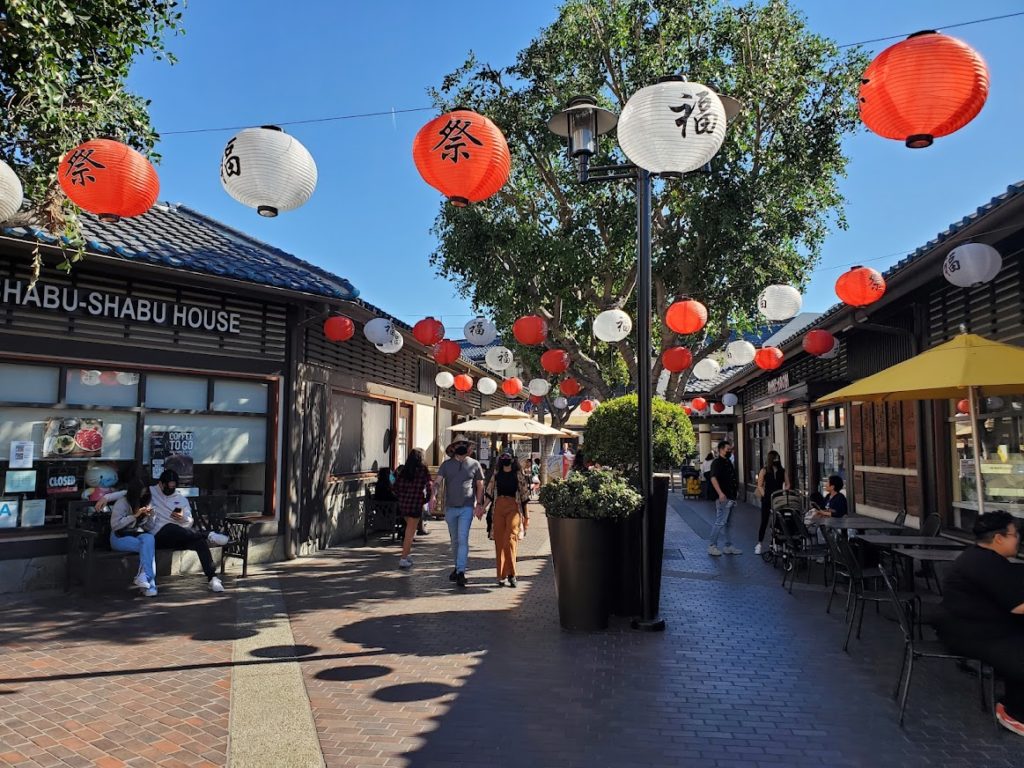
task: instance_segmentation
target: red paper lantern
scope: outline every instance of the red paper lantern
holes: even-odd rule
[[[665,350],[662,355],[662,359],[665,369],[672,373],[678,373],[683,371],[690,367],[693,359],[692,353],[687,348],[677,346]]]
[[[692,416],[694,411],[693,411],[692,407],[687,405],[688,406],[683,406],[684,412],[685,412],[687,416]]]
[[[725,411],[726,407],[723,402],[715,402],[712,406],[713,411],[716,413],[721,413]]]
[[[446,196],[452,205],[459,207],[484,200],[497,192],[507,181],[511,166],[510,151],[506,140],[500,129],[487,117],[465,109],[457,109],[440,116],[424,125],[416,135],[413,145],[413,158],[418,171],[426,182]]]
[[[568,377],[560,382],[559,387],[562,394],[568,397],[571,397],[579,394],[582,390],[581,384],[574,377]]]
[[[970,410],[970,405],[969,400],[965,399],[961,399],[957,404],[956,408],[959,413],[964,414],[969,414]]]
[[[908,148],[922,148],[932,145],[934,138],[954,133],[971,121],[982,109],[989,92],[989,72],[981,56],[961,40],[933,31],[923,31],[883,50],[864,71],[859,97],[861,119],[870,130],[882,137],[904,141]]]
[[[473,380],[471,376],[467,374],[460,374],[455,376],[454,381],[454,385],[455,389],[461,392],[469,392],[473,387]]]
[[[570,360],[568,353],[563,350],[558,349],[546,351],[542,356],[540,360],[542,368],[549,373],[554,374],[561,374],[566,372],[569,368]]]
[[[519,343],[528,346],[532,346],[540,344],[546,340],[548,331],[547,323],[542,317],[535,315],[526,315],[516,320],[513,325],[513,335]]]
[[[151,208],[159,195],[159,180],[155,169],[148,159],[127,145],[108,139],[94,139],[80,145],[65,155],[58,168],[59,183],[67,196],[79,207],[98,216],[102,221],[113,222],[119,219],[141,215]]]
[[[706,307],[698,301],[690,299],[685,299],[673,303],[667,310],[665,318],[666,325],[675,333],[683,335],[694,333],[702,329],[706,324],[708,316]]]
[[[691,400],[691,406],[694,410],[698,411],[702,411],[706,410],[707,406],[707,402],[704,398],[700,397],[696,397]]]
[[[325,336],[328,340],[336,342],[342,342],[350,340],[353,336],[355,331],[355,326],[353,322],[350,318],[343,316],[333,316],[326,319],[324,323],[323,330]]]
[[[432,346],[441,342],[444,337],[445,331],[444,325],[433,317],[429,317],[417,322],[413,327],[412,333],[415,339],[421,344],[425,346]]]
[[[808,332],[802,340],[802,348],[809,354],[816,356],[820,356],[831,352],[836,343],[836,339],[830,332],[820,329],[816,329]]]
[[[756,351],[754,361],[757,366],[764,370],[775,370],[781,366],[784,358],[782,351],[776,347],[764,347]]]
[[[580,409],[584,412],[588,413],[594,411],[595,405],[593,401],[589,399],[583,401],[580,405]]]
[[[532,404],[537,405],[541,404],[543,401],[543,397],[536,395],[530,395],[529,399]]]
[[[502,389],[508,398],[514,397],[522,391],[523,385],[521,380],[516,377],[506,378],[502,383]]]
[[[461,348],[458,343],[448,339],[443,339],[434,346],[433,352],[433,356],[436,362],[440,365],[452,365],[461,355]]]
[[[839,277],[835,286],[836,295],[847,305],[858,307],[866,306],[878,300],[884,295],[886,288],[885,280],[879,272],[869,267],[855,266]]]

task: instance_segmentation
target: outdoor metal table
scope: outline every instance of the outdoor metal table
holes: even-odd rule
[[[863,516],[852,516],[848,515],[840,518],[830,517],[819,518],[816,522],[820,525],[835,529],[873,530],[878,531],[899,531],[906,530],[904,526],[891,522]]]
[[[931,549],[938,549],[961,550],[967,545],[963,542],[945,537],[935,536],[876,534],[865,534],[858,537],[863,541],[876,546],[900,548],[915,547],[923,547]]]

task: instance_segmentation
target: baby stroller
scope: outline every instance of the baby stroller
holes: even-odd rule
[[[790,490],[779,490],[771,495],[770,538],[768,546],[762,549],[762,559],[773,566],[781,562],[785,571],[789,571],[793,566],[793,560],[789,555],[795,527],[792,517],[802,517],[804,513],[802,496],[798,493]]]

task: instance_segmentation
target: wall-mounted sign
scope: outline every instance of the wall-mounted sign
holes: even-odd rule
[[[788,372],[767,381],[767,391],[769,395],[777,394],[789,388],[790,384],[789,374]]]
[[[51,417],[46,421],[43,444],[43,458],[95,458],[101,456],[103,441],[103,420],[96,419]]]
[[[80,491],[80,480],[77,468],[72,465],[58,465],[50,464],[47,470],[46,492],[47,496],[70,495],[78,495]]]
[[[180,486],[189,486],[193,484],[194,468],[192,455],[194,447],[194,435],[192,431],[151,431],[150,436],[150,454],[152,465],[153,478],[158,478],[164,470],[172,470],[178,473]]]
[[[26,499],[21,503],[21,527],[38,527],[45,525],[46,499],[34,499],[30,500]]]
[[[34,457],[34,441],[11,441],[9,457],[9,469],[31,469]]]
[[[4,493],[34,493],[36,485],[36,476],[37,474],[35,470],[10,470],[5,473],[4,489]]]
[[[0,529],[17,527],[17,523],[19,508],[19,497],[13,497],[11,498],[0,498]]]
[[[240,334],[241,314],[221,309],[170,302],[103,291],[78,289],[70,286],[49,285],[39,282],[30,289],[27,281],[7,278],[0,281],[0,303],[17,305],[71,314],[78,313],[120,320],[173,326],[220,333]]]

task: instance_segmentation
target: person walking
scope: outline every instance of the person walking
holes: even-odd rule
[[[496,469],[491,478],[487,491],[494,499],[494,521],[493,530],[496,554],[497,586],[504,586],[506,579],[509,587],[517,587],[516,562],[517,547],[520,536],[520,528],[525,518],[529,492],[518,461],[508,453],[504,453],[499,458]]]
[[[437,476],[444,480],[445,517],[449,530],[455,567],[448,578],[461,588],[467,587],[466,570],[468,562],[469,534],[473,518],[483,517],[484,478],[482,468],[479,462],[470,457],[470,441],[464,434],[457,434],[446,450],[452,455],[439,468]]]
[[[757,541],[754,551],[755,554],[761,554],[763,541],[768,524],[771,508],[771,498],[773,494],[781,490],[788,490],[790,486],[778,452],[772,449],[765,457],[765,463],[759,472],[757,478],[757,494],[761,501],[761,518]]]
[[[718,443],[718,457],[710,464],[710,483],[716,493],[716,517],[709,539],[708,554],[713,556],[742,554],[742,550],[732,546],[731,537],[731,515],[735,506],[738,489],[738,479],[735,468],[731,460],[732,446],[730,442],[724,440]],[[721,550],[717,546],[720,537],[724,533],[724,546]]]
[[[403,544],[399,565],[400,570],[412,568],[411,549],[424,513],[424,504],[433,503],[433,484],[429,471],[425,465],[422,449],[412,449],[404,465],[398,470],[394,486],[399,515],[405,520]]]

